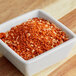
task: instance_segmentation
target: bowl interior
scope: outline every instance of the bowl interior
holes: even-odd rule
[[[69,28],[67,28],[62,24],[54,18],[48,15],[48,14],[41,10],[36,10],[31,12],[30,12],[15,18],[11,20],[0,25],[0,32],[4,32],[8,31],[13,27],[27,21],[27,20],[32,18],[37,17],[43,18],[53,23],[64,31],[66,32],[66,33],[69,37],[69,39],[73,38],[73,36],[71,32],[69,32],[71,31],[67,29]]]

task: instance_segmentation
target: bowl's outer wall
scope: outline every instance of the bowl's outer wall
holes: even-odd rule
[[[74,46],[75,42],[73,42],[68,45],[63,47],[58,50],[53,50],[55,51],[42,58],[34,62],[29,64],[25,64],[20,61],[9,52],[8,51],[8,50],[4,48],[6,47],[3,47],[0,43],[0,50],[3,50],[1,51],[0,51],[12,64],[13,62],[13,66],[14,64],[16,68],[17,67],[25,76],[30,76],[38,72],[39,72],[44,69],[62,60],[66,57],[67,57],[70,51],[71,51],[73,46]]]

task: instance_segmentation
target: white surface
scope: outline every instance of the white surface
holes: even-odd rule
[[[45,12],[41,10],[36,10],[31,12],[30,12],[15,18],[11,20],[0,25],[0,32],[5,32],[11,29],[12,27],[22,23],[26,21],[31,18],[36,17],[40,17],[45,19],[48,20],[56,25],[66,32],[67,35],[69,35],[69,40],[58,46],[38,56],[35,56],[37,57],[31,59],[27,61],[22,58],[17,54],[7,45],[1,40],[0,41],[0,52],[13,64],[26,76],[33,76],[31,75],[41,71],[42,70],[56,63],[57,62],[58,62],[66,57],[67,57],[67,56],[72,48],[76,40],[76,37],[74,33],[65,26],[58,21],[54,18],[49,15]]]

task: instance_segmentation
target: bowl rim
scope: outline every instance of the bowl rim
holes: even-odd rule
[[[28,13],[37,12],[41,12],[47,16],[48,17],[53,19],[53,21],[57,22],[59,25],[64,27],[64,28],[74,37],[65,42],[47,51],[31,59],[27,60],[25,60],[14,51],[5,43],[0,39],[0,43],[4,48],[5,46],[5,50],[6,49],[14,56],[19,60],[25,64],[29,64],[39,59],[44,57],[45,56],[46,56],[51,53],[55,52],[55,50],[62,48],[62,47],[67,45],[72,42],[76,40],[76,35],[68,28],[60,22],[53,17],[49,15],[49,14],[44,11],[40,9],[36,9],[38,10],[34,10],[30,12],[24,14],[15,18],[8,21],[0,25],[1,28],[1,25],[3,25],[9,22],[11,22],[11,21],[16,19],[20,17],[28,14]]]

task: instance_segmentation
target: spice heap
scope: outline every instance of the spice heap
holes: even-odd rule
[[[68,38],[65,33],[66,32],[64,32],[59,28],[52,23],[51,23],[48,21],[41,18],[32,18],[34,19],[29,19],[28,21],[16,26],[16,27],[11,28],[11,30],[5,33],[0,33],[0,39],[1,39],[11,48],[19,55],[26,60],[28,60],[35,57],[36,56],[37,56],[55,47],[64,42],[68,40]]]

